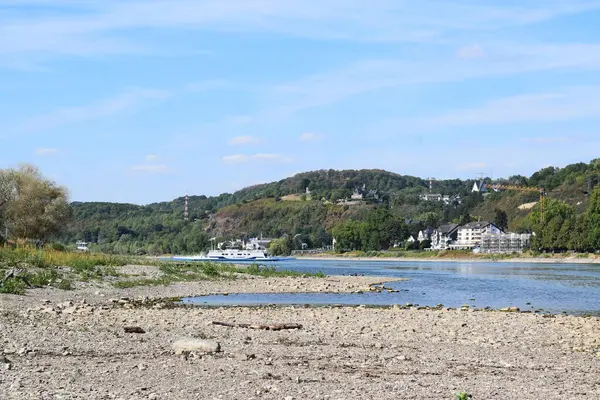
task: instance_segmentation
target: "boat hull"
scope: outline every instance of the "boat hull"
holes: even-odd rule
[[[290,257],[271,257],[263,258],[257,257],[239,258],[217,257],[195,256],[174,256],[170,258],[170,260],[181,261],[213,261],[236,262],[267,262],[282,261],[293,260],[296,258]]]

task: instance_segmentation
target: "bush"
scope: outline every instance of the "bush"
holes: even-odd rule
[[[62,252],[66,250],[65,246],[63,244],[59,243],[51,243],[50,245],[50,249],[54,251]]]
[[[16,294],[21,295],[25,293],[26,286],[24,282],[20,279],[16,278],[10,278],[6,280],[0,287],[0,293],[11,294]]]

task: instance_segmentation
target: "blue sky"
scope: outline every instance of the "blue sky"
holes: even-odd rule
[[[146,203],[170,200],[185,193],[214,195],[316,169],[380,168],[403,174],[437,178],[476,177],[481,171],[496,177],[530,173],[549,165],[559,166],[600,157],[600,0],[498,1],[454,0],[437,1],[361,0],[0,0],[0,169],[24,162],[37,164],[46,175],[69,188],[72,200]]]

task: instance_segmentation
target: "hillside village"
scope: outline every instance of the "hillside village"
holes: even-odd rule
[[[212,247],[211,237],[222,243],[259,237],[282,239],[286,242],[285,250],[330,249],[335,244],[337,250],[429,249],[433,251],[467,249],[483,252],[515,252],[531,247],[545,251],[584,251],[590,248],[588,225],[591,195],[600,182],[600,159],[588,163],[578,163],[561,168],[549,167],[534,173],[531,177],[515,176],[493,181],[489,178],[436,180],[406,176],[380,170],[321,170],[301,173],[279,181],[249,187],[234,193],[210,197],[192,195],[171,201],[144,206],[114,203],[72,203],[73,221],[57,239],[68,245],[80,240],[89,243],[90,249],[121,254],[197,253]],[[540,188],[544,190],[546,223],[540,226]],[[186,204],[189,211],[185,219],[184,212]],[[543,235],[532,235],[539,230]]]

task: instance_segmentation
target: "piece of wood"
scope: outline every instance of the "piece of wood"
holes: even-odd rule
[[[234,323],[216,321],[212,321],[213,326],[214,325],[237,328],[243,328],[261,330],[271,330],[275,331],[297,329],[302,329],[303,327],[301,324],[291,323],[260,324]]]
[[[146,332],[141,327],[133,326],[131,327],[124,327],[125,334],[126,333],[136,333],[143,334]]]

